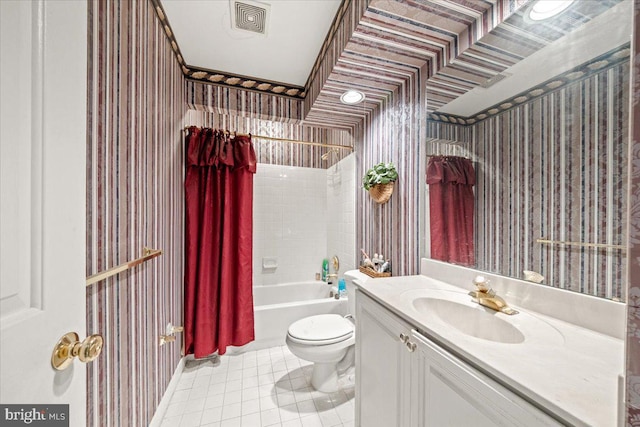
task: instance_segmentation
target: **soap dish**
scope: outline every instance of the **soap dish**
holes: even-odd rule
[[[544,280],[544,276],[534,271],[524,270],[523,269],[524,276],[524,280],[540,284]]]

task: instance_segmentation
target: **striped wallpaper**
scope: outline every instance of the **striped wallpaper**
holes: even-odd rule
[[[201,111],[189,110],[186,121],[190,125],[231,130],[236,132],[302,141],[324,143],[348,146],[355,146],[350,133],[345,130],[313,127],[279,121],[263,120],[248,114],[237,115],[219,114]],[[336,155],[331,155],[326,160],[322,160],[321,156],[329,152],[330,148],[297,144],[289,142],[267,140],[254,137],[252,141],[256,152],[258,163],[326,169],[351,153],[349,149],[337,149]]]
[[[267,94],[236,88],[196,82],[188,80],[186,84],[186,103],[190,109],[210,112],[220,114],[229,114],[266,120],[274,120],[285,122],[297,123],[303,118],[303,106],[301,100],[271,94]]]
[[[423,107],[419,83],[422,76],[421,71],[417,69],[415,77],[406,81],[381,109],[365,121],[362,133],[362,142],[356,154],[357,163],[356,172],[356,235],[357,249],[362,248],[369,253],[381,253],[391,260],[394,275],[418,274],[419,260],[424,239],[424,232],[420,218],[424,215],[422,197],[423,182],[421,178],[426,163],[422,162],[424,148],[420,141],[424,140],[425,111]],[[367,169],[380,162],[393,162],[398,171],[399,178],[396,182],[393,195],[388,203],[381,205],[373,201],[362,187],[362,179]]]
[[[628,269],[627,273],[628,295],[626,355],[626,391],[625,395],[626,411],[625,418],[626,426],[633,427],[640,425],[640,224],[638,220],[640,216],[640,105],[637,101],[640,97],[640,0],[633,0],[633,17],[634,21],[632,43],[632,71],[631,76],[632,82],[631,86],[633,103],[630,118],[630,141],[628,149],[629,173],[628,188],[629,192],[628,215]]]
[[[465,128],[426,122],[427,110],[435,107],[459,87],[464,92],[484,78],[460,78],[451,61],[477,55],[490,60],[493,47],[485,38],[524,4],[524,0],[470,1],[466,0],[409,2],[374,0],[345,0],[302,94],[290,97],[191,80],[182,77],[184,63],[161,9],[154,8],[158,0],[132,2],[89,2],[89,123],[87,171],[87,275],[138,256],[144,244],[165,250],[165,254],[138,269],[93,286],[87,291],[88,329],[103,331],[107,343],[101,358],[89,366],[87,425],[147,425],[179,358],[179,344],[157,347],[157,337],[168,321],[178,323],[182,317],[182,130],[185,125],[220,127],[239,132],[356,145],[357,188],[366,169],[379,161],[394,161],[401,176],[389,204],[376,205],[361,188],[357,190],[357,248],[382,253],[393,261],[394,275],[418,273],[418,261],[425,248],[423,184],[426,153],[432,148],[477,156],[480,166],[486,161],[503,162],[502,172],[524,183],[548,183],[559,176],[564,186],[553,181],[554,197],[541,200],[542,194],[530,190],[524,199],[509,196],[524,209],[539,204],[534,214],[541,222],[522,238],[544,231],[542,219],[555,220],[558,212],[564,221],[552,223],[566,234],[576,231],[566,220],[577,215],[568,205],[565,212],[557,195],[563,191],[605,189],[591,199],[585,214],[592,225],[611,218],[603,235],[590,228],[588,238],[612,239],[622,222],[615,214],[625,206],[612,178],[626,174],[620,158],[624,145],[623,133],[604,126],[603,114],[624,117],[624,95],[609,90],[615,79],[626,81],[629,77],[615,68],[480,123]],[[256,141],[261,162],[325,168],[319,160],[322,150]],[[572,261],[588,263],[584,292],[620,294],[616,276],[608,276],[624,258],[606,257],[607,273],[595,268],[599,261],[571,253]],[[584,104],[580,119],[585,125],[584,151],[572,145],[554,146],[550,139],[558,134],[564,142],[576,141],[575,130],[565,125],[567,105]],[[527,252],[522,264],[547,257],[566,263],[545,273],[553,280],[575,274],[557,248],[540,249]],[[347,87],[356,87],[367,94],[367,100],[355,108],[341,105],[338,98]],[[511,133],[526,137],[518,141],[517,150],[501,150]],[[467,147],[447,144],[457,132],[473,142]],[[598,163],[603,152],[616,158],[617,170]],[[497,226],[504,216],[493,215],[490,206],[482,220]],[[518,150],[544,153],[540,163],[533,163]],[[584,168],[566,171],[567,160],[578,161]],[[488,43],[480,52],[469,50],[477,40]],[[503,255],[490,246],[485,249],[500,263]],[[537,148],[529,144],[541,134],[546,144]],[[513,240],[508,253],[525,256]],[[606,137],[601,145],[590,143],[597,134]],[[535,118],[557,118],[540,126]],[[441,90],[424,90],[428,80]],[[486,188],[502,196],[501,186]],[[616,203],[602,207],[598,200]],[[640,372],[629,362],[629,372]]]
[[[100,358],[88,365],[87,402],[87,426],[147,426],[153,415],[180,358],[180,338],[175,342],[159,348],[159,335],[164,333],[168,321],[178,325],[182,323],[183,237],[183,156],[181,136],[186,110],[184,103],[184,78],[151,4],[144,1],[89,1],[88,28],[89,49],[88,90],[87,187],[87,276],[141,256],[144,245],[163,250],[163,256],[87,288],[87,329],[104,334],[105,346]]]
[[[510,5],[509,14],[503,14],[499,27],[494,25],[482,34],[478,33],[466,50],[455,53],[455,61],[450,61],[440,68],[433,67],[427,86],[427,100],[429,112],[434,111],[542,48],[566,35],[574,29],[611,8],[623,0],[576,1],[569,10],[547,21],[529,22],[524,17],[529,8],[520,6],[525,2],[520,1]]]
[[[479,269],[514,277],[523,277],[522,270],[534,270],[546,277],[545,283],[556,287],[608,298],[625,299],[624,291],[626,258],[623,250],[599,250],[545,245],[534,242],[537,238],[622,245],[625,237],[628,128],[628,106],[629,62],[625,61],[582,80],[471,126],[429,124],[429,136],[434,137],[428,152],[470,156],[475,162],[478,179],[476,187],[476,262]],[[470,142],[452,145],[450,139]]]

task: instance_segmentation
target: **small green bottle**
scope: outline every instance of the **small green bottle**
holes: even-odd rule
[[[322,281],[326,282],[328,277],[329,269],[329,263],[328,259],[324,258],[322,264]]]

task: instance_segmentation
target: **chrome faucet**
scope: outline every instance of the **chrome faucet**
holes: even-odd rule
[[[482,276],[477,276],[474,280],[474,284],[476,287],[476,291],[470,291],[468,295],[472,296],[474,301],[481,305],[494,310],[510,315],[518,314],[518,311],[508,306],[504,299],[496,295],[496,292],[487,285],[489,281]]]

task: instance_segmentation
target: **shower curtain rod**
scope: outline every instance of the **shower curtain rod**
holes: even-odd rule
[[[293,143],[296,144],[324,147],[338,149],[347,149],[352,152],[354,147],[335,144],[331,144],[314,142],[305,141],[282,138],[272,137],[260,135],[237,133],[233,132],[237,135],[242,136],[251,136],[252,138]],[[184,131],[188,131],[190,127],[185,127]],[[227,131],[228,134],[233,133],[228,131]]]
[[[427,154],[426,157],[458,157],[463,158],[468,160],[472,160],[469,157],[457,155],[449,154]]]

